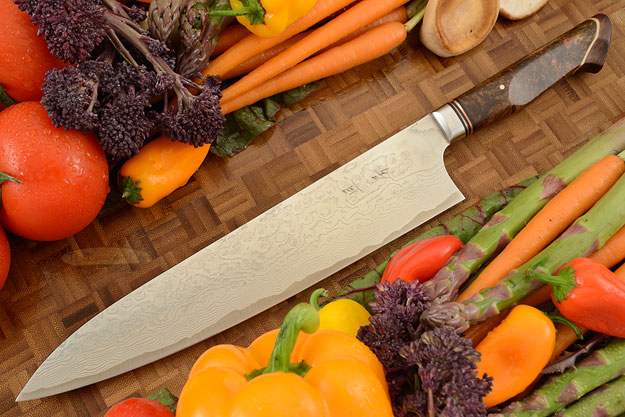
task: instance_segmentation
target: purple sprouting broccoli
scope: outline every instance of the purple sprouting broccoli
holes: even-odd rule
[[[219,108],[221,94],[219,78],[209,76],[205,78],[198,75],[198,83],[176,72],[176,55],[166,42],[155,38],[138,23],[146,17],[146,11],[135,6],[129,7],[114,0],[15,0],[19,7],[31,15],[31,21],[39,26],[39,32],[47,42],[52,54],[75,65],[49,71],[43,87],[44,96],[42,102],[54,123],[65,128],[95,131],[109,159],[114,162],[129,158],[158,130],[174,139],[197,147],[211,143],[222,129],[225,119]]]
[[[423,400],[427,405],[427,416],[464,417],[472,417],[483,416],[487,415],[487,408],[482,399],[491,389],[492,378],[487,376],[478,379],[476,361],[480,359],[480,354],[473,348],[470,340],[458,335],[453,328],[446,326],[422,333],[420,337],[401,350],[400,354],[405,360],[406,364],[416,370],[421,391],[414,395],[423,396]]]
[[[383,365],[395,416],[399,417],[454,416],[485,416],[487,410],[481,398],[490,390],[491,378],[478,378],[475,363],[479,358],[479,353],[473,349],[469,340],[458,335],[452,328],[443,327],[428,331],[420,323],[420,316],[431,304],[426,292],[418,282],[409,283],[398,280],[392,283],[378,284],[375,301],[371,306],[374,313],[370,319],[370,324],[359,329],[358,338],[374,352]]]

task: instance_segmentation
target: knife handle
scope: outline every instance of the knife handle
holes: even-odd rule
[[[488,125],[513,113],[526,105],[567,75],[580,71],[595,73],[601,69],[605,61],[611,36],[611,21],[605,14],[597,14],[554,40],[455,99],[433,114],[450,141],[473,133],[477,128]]]

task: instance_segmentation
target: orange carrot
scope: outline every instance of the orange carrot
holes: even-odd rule
[[[622,279],[625,280],[625,264],[624,264],[618,268],[615,272],[616,275]]]
[[[407,35],[405,26],[398,22],[391,22],[375,28],[355,39],[327,51],[296,66],[259,86],[253,90],[221,105],[223,114],[227,114],[262,99],[273,95],[344,71],[353,67],[377,58],[389,52],[404,41]]]
[[[487,407],[493,407],[513,397],[525,389],[540,373],[549,360],[555,346],[556,330],[551,320],[541,311],[533,307],[525,305],[517,305],[508,315],[501,324],[488,334],[476,348],[481,355],[480,361],[476,363],[478,376],[486,374],[493,377],[492,390],[483,399]]]
[[[221,100],[222,105],[233,99],[258,87],[266,81],[291,68],[320,50],[336,42],[363,26],[368,24],[381,17],[403,4],[406,0],[362,0],[331,21],[317,29],[285,51],[254,70],[222,92],[223,96]]]
[[[408,13],[406,7],[400,6],[389,13],[362,27],[353,32],[345,37],[341,39],[337,42],[319,51],[321,53],[330,48],[336,46],[340,45],[349,41],[357,37],[375,27],[382,25],[386,23],[395,22],[405,23],[408,19]]]
[[[280,53],[284,51],[310,33],[310,31],[306,31],[294,36],[286,41],[267,50],[255,56],[240,64],[234,69],[221,77],[222,80],[233,78],[246,74],[263,64]],[[343,44],[357,37],[373,28],[386,23],[395,22],[405,23],[408,19],[407,10],[403,5],[386,15],[367,25],[362,27],[336,43],[318,52],[318,54],[322,53],[333,47]]]
[[[217,43],[213,51],[211,56],[216,56],[222,53],[241,40],[246,37],[250,35],[250,31],[244,26],[240,24],[235,23],[225,28],[219,36]]]
[[[552,241],[576,219],[587,211],[614,183],[625,171],[625,162],[617,156],[608,155],[585,170],[570,184],[553,198],[517,235],[508,245],[457,298],[458,302],[466,300],[485,288],[493,286],[511,271],[529,260]]]
[[[223,75],[235,68],[239,64],[272,47],[281,43],[295,35],[307,29],[320,21],[354,2],[356,0],[317,0],[316,4],[308,14],[287,27],[285,31],[278,36],[270,38],[262,38],[252,34],[244,38],[225,51],[221,55],[211,62],[207,68],[203,70],[203,75]]]
[[[283,42],[255,56],[240,64],[232,70],[220,77],[224,80],[237,77],[248,73],[266,62],[289,48],[294,44],[310,33],[308,32],[302,32]]]
[[[589,256],[589,258],[597,261],[609,268],[611,268],[616,265],[625,258],[625,225],[615,234],[611,238],[607,240],[603,247]]]
[[[554,350],[550,359],[550,363],[554,362],[556,358],[562,354],[570,345],[579,340],[575,332],[568,326],[564,324],[558,324],[556,328],[557,332],[556,340]],[[579,330],[584,333],[588,330],[578,325]]]

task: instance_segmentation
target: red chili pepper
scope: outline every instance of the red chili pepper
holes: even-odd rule
[[[625,283],[608,268],[596,261],[586,258],[578,258],[560,268],[556,277],[530,270],[529,275],[535,279],[553,286],[552,297],[555,305],[563,316],[577,324],[592,330],[616,337],[625,337]]]
[[[457,237],[450,235],[445,235],[428,238],[418,241],[407,246],[398,251],[390,260],[383,274],[381,282],[393,282],[399,278],[410,283],[415,279],[421,282],[428,280],[438,272],[445,264],[454,252],[459,250],[463,245],[462,241]]]

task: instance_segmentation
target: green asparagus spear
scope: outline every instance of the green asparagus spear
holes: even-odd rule
[[[150,31],[155,38],[165,42],[167,41],[178,26],[181,10],[183,6],[183,0],[153,0],[150,4],[147,19],[148,26]]]
[[[621,376],[601,386],[594,391],[586,395],[569,407],[556,414],[554,417],[586,417],[591,416],[616,417],[625,412],[625,376]]]
[[[492,193],[480,200],[477,205],[469,208],[449,220],[429,229],[406,244],[407,245],[426,238],[444,235],[454,235],[465,243],[473,236],[488,222],[492,215],[508,204],[521,192],[537,180],[537,177],[531,177],[517,184]],[[325,302],[338,298],[350,298],[360,303],[370,310],[369,304],[373,299],[374,285],[379,282],[388,263],[388,259],[363,277],[353,281],[335,297]],[[391,256],[398,252],[396,250]]]
[[[491,417],[544,417],[549,416],[566,406],[581,398],[586,394],[619,376],[625,371],[625,339],[616,339],[606,346],[597,350],[578,364],[576,368],[559,375],[550,378],[539,388],[523,400],[508,405],[501,413],[488,415]],[[579,414],[587,417],[593,414]]]
[[[585,256],[597,250],[617,231],[625,224],[625,176],[622,176],[612,187],[587,213],[579,218],[556,240],[526,263],[514,270],[503,280],[494,286],[483,290],[464,302],[450,302],[433,306],[423,314],[422,320],[432,326],[448,325],[455,327],[458,332],[463,332],[471,325],[498,314],[502,311],[534,292],[544,284],[528,276],[527,271],[531,269],[542,273],[553,274],[563,265],[578,257]]]
[[[554,196],[589,166],[609,154],[614,154],[625,148],[625,126],[621,123],[590,141],[543,176],[534,184],[526,189],[510,204],[494,215],[488,223],[459,252],[446,267],[442,268],[432,279],[425,283],[424,287],[432,299],[437,303],[443,303],[453,299],[457,294],[459,288],[469,277],[474,272],[507,244],[534,215]]]

